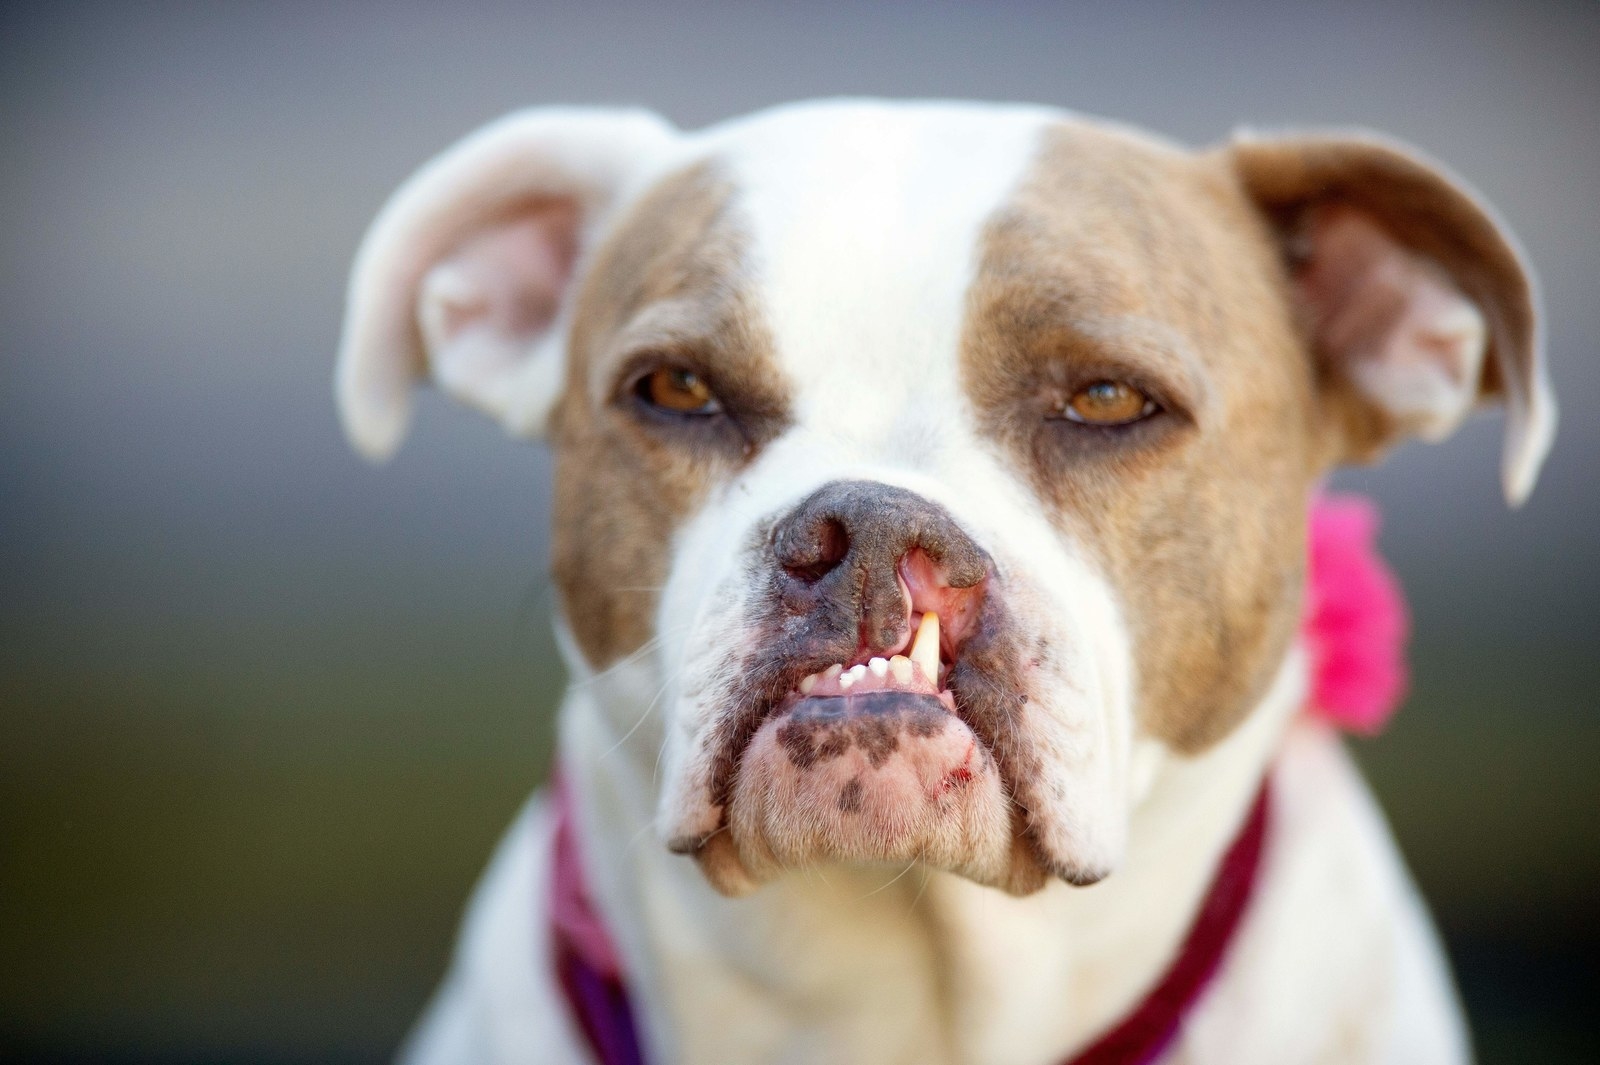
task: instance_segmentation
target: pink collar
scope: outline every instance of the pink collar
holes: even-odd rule
[[[557,977],[571,1016],[582,1033],[598,1065],[639,1065],[643,1063],[634,1016],[615,947],[604,922],[594,907],[576,841],[571,791],[559,771],[553,777],[551,791],[555,824],[547,919]]]
[[[1313,503],[1310,518],[1310,576],[1303,633],[1312,655],[1312,692],[1307,711],[1345,728],[1369,734],[1380,730],[1397,704],[1405,686],[1404,645],[1409,622],[1398,583],[1376,551],[1377,513],[1370,501],[1353,496],[1323,497]],[[1124,1019],[1064,1065],[1150,1065],[1169,1047],[1184,1019],[1214,977],[1239,926],[1258,878],[1269,821],[1270,785],[1264,782],[1244,823],[1222,859],[1204,901],[1174,961],[1140,1003]],[[644,1065],[638,1033],[618,954],[589,893],[574,829],[572,795],[558,772],[552,790],[556,824],[548,917],[556,973],[571,1015],[599,1065]]]

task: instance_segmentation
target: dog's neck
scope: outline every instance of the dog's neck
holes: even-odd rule
[[[1170,961],[1292,715],[1303,704],[1306,688],[1304,654],[1291,652],[1259,708],[1233,735],[1198,758],[1180,760],[1148,747],[1135,751],[1148,784],[1133,813],[1127,858],[1110,878],[1088,889],[1056,883],[1026,898],[1014,898],[948,874],[908,870],[825,868],[792,873],[741,900],[715,895],[691,860],[668,853],[653,833],[655,758],[661,736],[657,683],[644,668],[624,666],[573,684],[563,709],[561,756],[575,792],[583,854],[593,893],[624,960],[649,1062],[790,1059],[800,1046],[805,1060],[851,1062],[1039,1061],[1042,1047],[1063,1059],[1133,1007]]]

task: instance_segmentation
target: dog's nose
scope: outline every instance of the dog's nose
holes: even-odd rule
[[[932,611],[940,613],[951,650],[977,611],[993,562],[945,509],[912,491],[878,482],[837,480],[816,490],[775,526],[771,540],[783,595],[793,608],[817,615],[840,630],[853,623],[862,652],[894,652],[909,642],[912,615]]]

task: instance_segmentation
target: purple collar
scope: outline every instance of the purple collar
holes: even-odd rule
[[[1172,1043],[1184,1018],[1214,977],[1239,925],[1259,875],[1269,809],[1269,788],[1264,782],[1240,830],[1221,861],[1205,899],[1174,961],[1142,1000],[1121,1022],[1063,1065],[1149,1065]],[[618,957],[608,933],[591,900],[574,833],[571,792],[558,775],[552,790],[556,823],[548,919],[556,972],[570,1013],[598,1065],[643,1065],[638,1030]]]

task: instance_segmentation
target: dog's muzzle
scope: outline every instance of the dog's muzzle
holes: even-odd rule
[[[944,508],[908,490],[875,482],[841,481],[822,486],[771,527],[770,585],[758,631],[770,634],[748,691],[736,697],[743,724],[723,738],[722,777],[712,787],[725,816],[718,865],[735,853],[739,863],[757,883],[782,870],[825,860],[879,863],[923,862],[996,884],[1006,881],[1011,863],[1012,809],[1003,775],[989,743],[968,717],[961,683],[963,656],[969,642],[986,643],[1000,616],[992,588],[997,576],[990,557]],[[983,728],[992,727],[995,715],[984,714]]]

